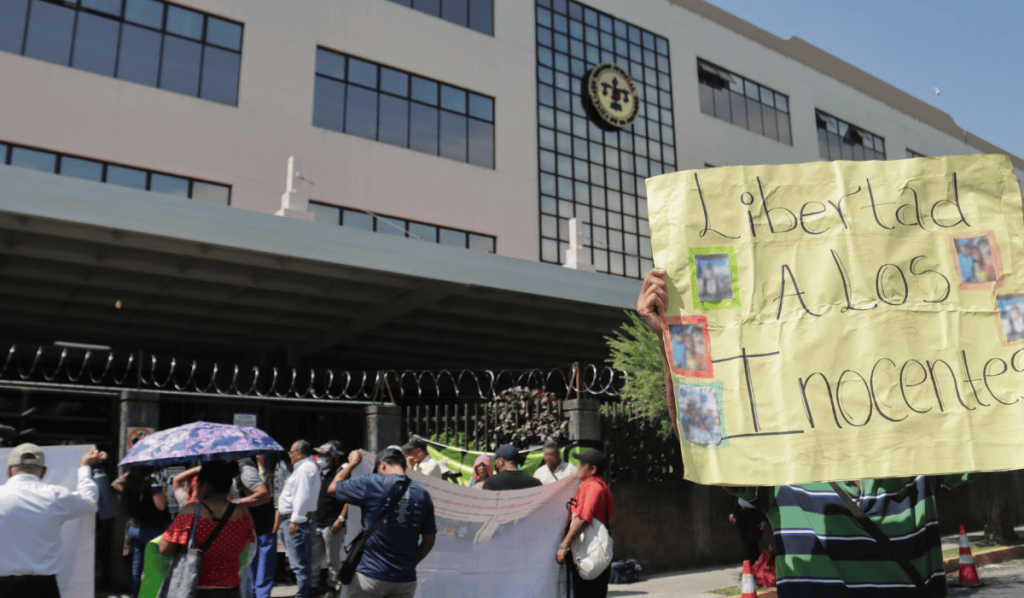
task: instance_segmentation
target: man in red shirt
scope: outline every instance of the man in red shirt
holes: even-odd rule
[[[601,451],[590,450],[579,457],[580,464],[577,474],[580,484],[576,494],[569,504],[570,515],[566,525],[567,531],[556,554],[557,563],[568,565],[571,572],[573,593],[574,598],[607,598],[611,569],[609,565],[596,579],[585,580],[581,577],[573,563],[569,548],[574,540],[596,519],[610,529],[610,520],[614,499],[607,484],[602,477],[607,466],[607,458]]]

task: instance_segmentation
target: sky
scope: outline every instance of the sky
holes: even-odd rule
[[[1022,158],[1024,153],[1024,0],[861,0],[856,2],[831,0],[708,0],[709,2],[782,38],[798,37],[926,102],[936,86],[941,95],[931,98],[933,105],[951,115],[960,127]]]

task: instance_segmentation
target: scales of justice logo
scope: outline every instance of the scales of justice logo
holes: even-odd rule
[[[615,63],[602,63],[592,69],[583,81],[583,93],[590,101],[585,103],[594,121],[606,129],[620,129],[632,125],[638,116],[639,102],[637,87],[627,72]]]

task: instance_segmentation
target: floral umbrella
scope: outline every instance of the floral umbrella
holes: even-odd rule
[[[283,452],[284,448],[264,432],[254,427],[245,427],[199,421],[158,432],[141,439],[121,460],[120,465],[169,465],[220,460],[263,454]]]

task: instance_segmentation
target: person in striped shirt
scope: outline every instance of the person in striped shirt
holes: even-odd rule
[[[764,510],[774,531],[777,552],[775,562],[779,598],[939,598],[947,596],[935,497],[939,491],[970,481],[970,474],[926,476],[840,482],[837,486],[847,494],[889,540],[892,552],[900,556],[917,574],[912,574],[880,546],[876,540],[857,519],[834,489],[826,483],[764,487],[730,487],[728,491]],[[637,303],[637,310],[657,336],[661,336],[660,316],[669,304],[664,270],[655,269],[646,274]],[[667,399],[674,430],[676,421],[668,362],[662,347]]]

